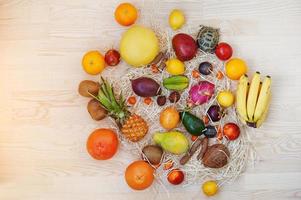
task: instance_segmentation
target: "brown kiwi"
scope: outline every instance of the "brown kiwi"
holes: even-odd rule
[[[83,81],[79,84],[78,91],[81,96],[87,97],[91,97],[90,93],[91,94],[95,96],[99,95],[98,94],[99,89],[100,87],[99,83],[89,80],[85,80]]]
[[[163,156],[163,151],[161,147],[156,145],[148,145],[146,146],[142,149],[142,151],[143,153],[151,164],[156,165],[157,165],[161,162],[162,154]]]
[[[87,109],[92,118],[93,119],[97,121],[104,119],[107,115],[107,112],[96,99],[92,99],[88,102]]]

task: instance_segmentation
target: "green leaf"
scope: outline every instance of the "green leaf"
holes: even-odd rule
[[[106,97],[102,91],[100,91],[98,95],[98,101],[106,108],[110,111],[111,110],[113,110],[112,104],[111,104],[110,100]]]

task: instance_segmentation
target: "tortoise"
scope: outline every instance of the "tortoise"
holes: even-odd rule
[[[201,26],[201,28],[197,36],[197,43],[199,48],[203,51],[209,53],[213,53],[219,41],[219,29],[216,29],[211,27],[205,26]]]

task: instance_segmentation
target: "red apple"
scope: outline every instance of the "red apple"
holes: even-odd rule
[[[186,61],[190,60],[195,56],[197,52],[197,47],[198,49],[196,42],[190,35],[182,33],[178,33],[180,34],[175,35],[172,40],[172,45],[176,55],[178,59],[182,61]]]
[[[178,185],[182,183],[184,179],[184,173],[179,169],[175,169],[171,170],[168,174],[168,177],[167,178],[170,183],[174,185]]]
[[[105,55],[105,62],[108,64],[106,65],[112,66],[116,66],[120,61],[120,55],[118,51],[114,49],[110,49],[112,50],[107,51]]]
[[[229,140],[234,140],[238,138],[240,134],[240,130],[239,126],[234,123],[228,123],[224,125],[223,129],[223,133],[225,137]]]

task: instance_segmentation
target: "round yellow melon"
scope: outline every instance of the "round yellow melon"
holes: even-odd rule
[[[126,61],[129,65],[131,65],[135,67],[140,67],[148,64],[155,58],[159,51],[159,43],[157,38],[155,34],[151,29],[136,25],[127,30],[122,36],[122,38],[120,44],[120,52],[122,59]]]

